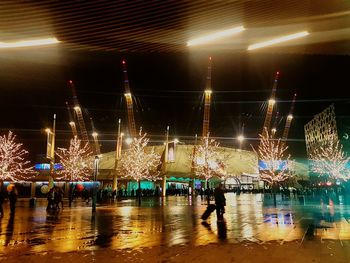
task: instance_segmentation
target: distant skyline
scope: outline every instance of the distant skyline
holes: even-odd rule
[[[0,51],[0,67],[1,105],[0,126],[2,133],[7,129],[12,129],[30,152],[33,159],[36,154],[45,153],[46,137],[42,130],[52,122],[52,114],[57,112],[57,147],[66,146],[71,135],[68,123],[68,115],[64,101],[71,101],[72,94],[67,86],[67,81],[71,79],[75,82],[80,103],[94,120],[96,128],[101,136],[102,152],[114,150],[117,119],[121,117],[125,130],[127,126],[125,102],[123,98],[122,71],[121,60],[125,59],[127,63],[131,90],[136,99],[135,104],[136,124],[151,135],[152,139],[159,140],[164,133],[166,126],[170,124],[170,135],[187,141],[196,133],[201,134],[203,113],[202,103],[209,55],[213,58],[212,70],[213,94],[210,123],[211,135],[220,139],[222,145],[234,146],[238,145],[234,138],[240,134],[244,123],[244,134],[249,139],[244,145],[244,149],[251,150],[250,144],[255,142],[266,112],[266,102],[270,95],[276,70],[281,72],[277,93],[277,106],[282,118],[288,114],[291,99],[294,93],[298,94],[293,121],[290,131],[290,152],[298,157],[305,157],[305,148],[303,126],[316,114],[332,103],[336,102],[336,110],[342,122],[348,122],[349,83],[348,70],[350,66],[349,56],[279,54],[213,53],[134,53],[124,54],[113,52],[71,51],[59,46],[6,51]],[[283,129],[285,118],[278,126]],[[89,119],[86,118],[87,126],[90,127]]]

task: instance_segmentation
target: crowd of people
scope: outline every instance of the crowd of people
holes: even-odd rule
[[[271,193],[279,193],[282,199],[282,200],[297,199],[301,202],[314,198],[318,200],[321,195],[323,203],[328,203],[328,199],[332,199],[336,204],[338,199],[337,197],[343,194],[342,189],[338,187],[316,188],[309,188],[297,189],[280,187],[279,189],[263,189],[262,192],[266,194]],[[97,202],[103,202],[109,200],[113,200],[120,198],[138,197],[139,195],[146,197],[161,196],[161,188],[157,187],[154,189],[145,188],[140,191],[137,189],[121,189],[113,191],[111,186],[106,186],[108,187],[98,189],[97,194]],[[221,221],[226,205],[224,194],[227,190],[220,183],[218,187],[205,189],[204,188],[194,189],[193,194],[200,196],[202,201],[207,201],[207,197],[211,201],[215,201],[215,207],[217,214],[217,218]],[[57,211],[64,208],[63,199],[65,195],[63,188],[55,187],[51,188],[47,194],[47,210],[50,211],[54,210]],[[8,201],[11,215],[15,214],[15,210],[18,193],[16,187],[13,185],[0,192],[0,216],[4,216],[3,204]],[[80,189],[73,187],[68,191],[69,207],[75,198],[81,197],[88,204],[92,198],[93,194],[92,189]],[[166,195],[185,196],[192,194],[192,190],[189,186],[188,188],[167,188]],[[237,189],[234,191],[238,194],[246,192],[244,189]]]

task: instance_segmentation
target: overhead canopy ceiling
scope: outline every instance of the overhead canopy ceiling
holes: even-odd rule
[[[306,30],[310,32],[309,37],[253,52],[287,52],[313,54],[350,54],[350,1],[278,1],[43,1],[23,2],[17,1],[1,2],[0,7],[0,42],[5,42],[46,37],[57,37],[61,42],[62,46],[72,49],[80,49],[131,52],[175,52],[200,51],[246,52],[248,45],[286,34]],[[233,27],[243,25],[247,30],[239,34],[198,47],[187,47],[186,42],[190,39],[214,32]]]

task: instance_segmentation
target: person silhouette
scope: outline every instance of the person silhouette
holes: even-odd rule
[[[15,213],[15,207],[17,199],[17,190],[14,186],[11,191],[9,193],[10,210],[10,213],[13,214]]]
[[[224,194],[224,192],[220,183],[215,189],[214,193],[216,209],[217,216],[217,220],[218,222],[223,221],[223,214],[225,211],[226,200]]]

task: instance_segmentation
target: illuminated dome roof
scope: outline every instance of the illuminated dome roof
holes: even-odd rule
[[[226,170],[229,175],[239,175],[244,173],[249,174],[256,174],[258,162],[257,157],[254,152],[235,149],[231,148],[223,147],[219,147],[220,150],[226,165]],[[191,163],[191,159],[190,157],[193,151],[193,145],[177,145],[175,151],[175,161],[168,164],[167,169],[167,177],[177,177],[175,178],[183,177],[192,178],[193,176],[190,169]],[[112,177],[115,163],[115,152],[110,152],[102,155],[99,168],[102,177]],[[161,155],[164,150],[164,146],[154,146],[154,150]]]

